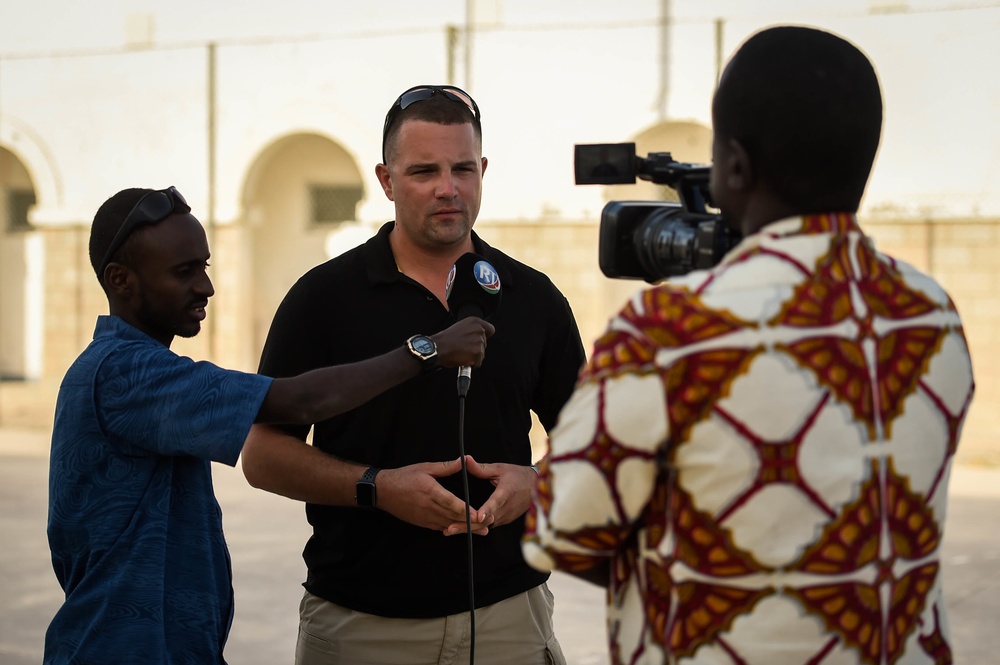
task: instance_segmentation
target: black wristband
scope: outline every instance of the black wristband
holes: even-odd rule
[[[376,476],[382,470],[374,466],[366,469],[356,484],[355,498],[357,506],[373,509],[377,506],[377,495],[375,481]]]

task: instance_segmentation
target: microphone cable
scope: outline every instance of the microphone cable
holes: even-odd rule
[[[458,258],[452,267],[446,282],[446,298],[448,309],[457,321],[471,315],[486,319],[498,308],[500,297],[500,277],[491,264],[482,257],[472,252],[467,252]],[[470,631],[469,664],[474,665],[475,635],[474,553],[474,539],[471,522],[471,504],[468,473],[464,441],[465,399],[471,380],[471,367],[463,366],[458,369],[457,388],[459,400],[459,449],[461,457],[461,471],[464,494],[466,525]]]
[[[465,398],[471,381],[471,367],[460,367],[457,381],[458,387],[459,407],[458,438],[461,461],[461,471],[464,495],[467,532],[468,593],[470,621],[470,646],[469,665],[474,665],[475,635],[475,607],[473,558],[473,534],[471,528],[471,509],[469,484],[464,443]]]

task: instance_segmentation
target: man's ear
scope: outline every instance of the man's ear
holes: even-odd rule
[[[134,272],[122,264],[113,262],[105,268],[104,277],[104,282],[110,295],[114,294],[122,298],[127,298],[133,291]]]
[[[392,189],[392,184],[388,165],[380,163],[376,165],[375,172],[378,179],[388,200],[394,201]]]
[[[727,139],[727,153],[725,157],[725,167],[724,171],[727,185],[731,190],[745,194],[752,189],[755,179],[755,173],[749,155],[743,145],[736,139]]]

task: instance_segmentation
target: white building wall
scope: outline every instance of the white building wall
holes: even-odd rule
[[[36,218],[41,223],[88,219],[104,198],[123,186],[177,184],[202,214],[208,201],[207,42],[217,40],[217,218],[222,224],[238,216],[241,186],[256,153],[278,137],[302,130],[328,135],[357,158],[368,191],[378,193],[372,167],[378,161],[382,119],[394,95],[414,82],[444,82],[448,73],[447,25],[463,27],[465,2],[423,2],[419,13],[403,0],[368,3],[322,3],[299,0],[277,3],[180,1],[152,8],[152,49],[124,48],[127,26],[136,13],[132,3],[94,0],[86,13],[102,20],[73,23],[77,8],[65,0],[0,0],[5,20],[0,28],[0,116],[21,124],[40,140],[59,174],[61,201],[42,191]],[[954,2],[908,2],[906,13],[872,14],[869,2],[857,0],[755,3],[751,14],[745,3],[672,1],[668,116],[707,124],[717,65],[714,18],[723,17],[721,53],[728,56],[743,38],[764,24],[801,21],[832,29],[859,43],[877,63],[886,93],[885,139],[866,202],[867,210],[926,215],[997,214],[1000,205],[1000,131],[994,121],[1000,102],[1000,79],[983,74],[1000,55],[1000,8],[941,12]],[[452,54],[458,85],[467,80],[484,113],[485,151],[491,162],[482,216],[487,219],[533,218],[556,209],[566,218],[598,215],[600,192],[573,185],[571,158],[573,143],[626,140],[659,121],[660,56],[658,14],[663,2],[481,0],[472,4],[480,21],[472,40],[469,76],[461,43]],[[372,197],[360,211],[363,219],[385,219],[392,210],[380,197]]]

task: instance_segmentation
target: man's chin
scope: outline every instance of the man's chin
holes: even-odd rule
[[[201,323],[195,323],[193,324],[178,328],[176,331],[176,336],[183,338],[192,338],[198,335],[201,330]]]

